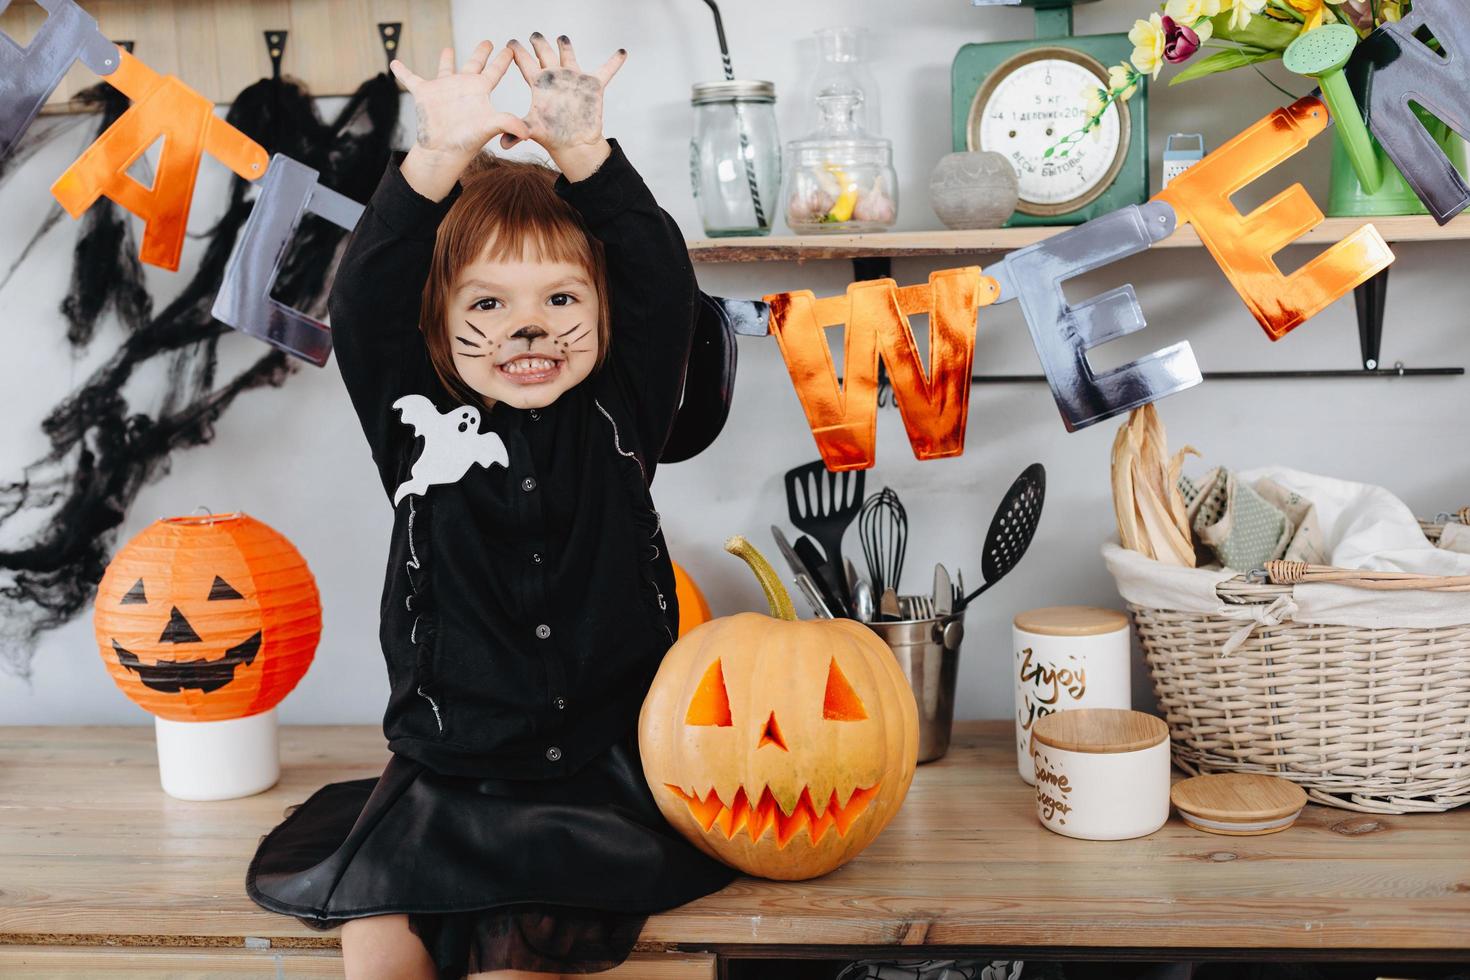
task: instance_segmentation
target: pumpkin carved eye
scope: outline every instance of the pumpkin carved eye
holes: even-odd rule
[[[830,661],[825,693],[823,713],[824,719],[847,721],[865,720],[869,717],[861,701],[833,657]]]
[[[686,716],[686,725],[732,726],[732,720],[729,699],[723,676],[721,661],[717,658],[706,671],[690,703]]]

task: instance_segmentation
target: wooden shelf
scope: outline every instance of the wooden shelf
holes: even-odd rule
[[[875,257],[941,256],[1008,251],[1029,245],[1075,226],[1040,226],[956,231],[943,229],[851,235],[780,235],[688,240],[688,250],[694,262],[719,263],[770,261],[797,261]],[[1365,218],[1328,218],[1293,244],[1328,245],[1336,242],[1361,225],[1372,221],[1389,243],[1455,240],[1470,240],[1470,220],[1460,219],[1441,227],[1428,215]],[[1192,225],[1186,225],[1153,248],[1198,247],[1202,245]]]

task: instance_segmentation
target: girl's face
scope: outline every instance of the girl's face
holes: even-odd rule
[[[504,402],[520,409],[544,408],[588,376],[599,359],[599,307],[597,291],[586,269],[575,263],[527,258],[498,260],[482,257],[461,270],[452,293],[447,327],[454,364],[465,384],[492,402]]]

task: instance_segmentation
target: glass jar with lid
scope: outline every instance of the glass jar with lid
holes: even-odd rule
[[[805,138],[789,142],[786,151],[788,166],[783,196],[787,226],[795,233],[857,233],[883,231],[896,221],[898,202],[896,174],[893,167],[891,141],[868,133],[855,119],[864,97],[860,91],[827,91],[816,96],[821,122],[817,129]]]
[[[771,81],[726,80],[696,83],[692,88],[691,102],[695,110],[695,130],[690,145],[690,176],[694,197],[706,234],[713,237],[769,234],[776,210],[781,172],[780,144],[774,112],[775,92]]]

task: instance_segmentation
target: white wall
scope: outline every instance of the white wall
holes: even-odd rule
[[[244,509],[287,534],[308,558],[321,589],[326,623],[316,663],[281,709],[283,722],[378,722],[388,688],[376,637],[376,611],[390,515],[335,369],[303,368],[283,389],[246,393],[222,419],[212,445],[175,455],[171,474],[141,494],[123,529],[124,541],[154,519],[205,504],[216,510]],[[1067,435],[1044,385],[975,388],[964,457],[920,464],[913,459],[895,411],[881,413],[878,464],[868,475],[870,487],[895,486],[911,515],[907,586],[920,587],[936,559],[980,582],[980,548],[994,505],[1017,472],[1036,459],[1049,469],[1049,497],[1039,534],[1022,566],[969,611],[957,713],[964,718],[1006,716],[1011,698],[1006,669],[1010,617],[1021,608],[1058,603],[1119,604],[1097,549],[1113,528],[1107,464],[1114,423]],[[1198,446],[1208,463],[1240,467],[1273,462],[1389,485],[1421,515],[1470,503],[1465,422],[1470,385],[1463,380],[1211,382],[1161,404],[1171,440]],[[783,138],[803,135],[811,30],[836,23],[872,29],[885,130],[895,140],[903,229],[937,228],[925,192],[929,170],[949,147],[949,63],[961,42],[1030,37],[1029,11],[973,8],[964,0],[725,1],[727,29],[738,74],[775,81]],[[691,238],[701,235],[687,183],[688,84],[720,75],[708,10],[699,0],[455,3],[456,39],[462,54],[478,39],[568,32],[588,66],[623,45],[631,57],[611,88],[605,123]],[[725,535],[740,531],[769,548],[768,524],[786,521],[781,472],[816,455],[773,341],[745,339],[731,423],[710,453],[661,471],[654,489],[676,557],[704,587],[717,614],[762,607],[743,565],[719,550]],[[1359,363],[1351,299],[1341,301],[1278,344],[1269,343],[1203,250],[1168,250],[1134,259],[1082,281],[1074,296],[1132,281],[1151,327],[1101,356],[1102,367],[1187,337],[1205,370],[1354,367]],[[114,324],[79,362],[65,348],[56,305],[67,281],[73,229],[66,223],[46,240],[0,299],[0,330],[8,341],[0,372],[5,419],[0,478],[9,482],[46,447],[36,424],[119,338]],[[1415,366],[1470,363],[1464,246],[1397,245],[1383,359]],[[123,697],[100,666],[88,615],[45,637],[29,681],[0,673],[0,721],[16,723],[142,723],[148,717]],[[1211,148],[1286,99],[1256,75],[1246,72],[1155,92],[1149,128],[1155,186],[1165,133],[1202,130]],[[717,295],[752,296],[799,287],[837,294],[850,278],[850,263],[700,266],[701,285]],[[80,130],[68,145],[35,160],[0,193],[0,266],[7,266],[47,206],[46,188],[82,144]],[[1036,373],[1039,369],[1015,304],[982,314],[976,368],[983,373]],[[1077,9],[1078,33],[1118,32],[1152,8],[1146,0],[1110,0]],[[1325,136],[1289,168],[1322,202],[1326,188]],[[257,342],[239,335],[224,342],[224,371],[258,354]],[[930,270],[971,260],[895,262],[900,282],[920,282]],[[218,199],[223,168],[207,162],[200,183],[200,203]],[[503,107],[524,110],[524,88],[512,72]],[[182,278],[159,272],[149,278],[160,302]],[[1288,182],[1272,175],[1249,197],[1258,201]],[[1272,76],[1298,94],[1312,85],[1275,69]],[[1287,252],[1288,268],[1308,259],[1312,248]],[[212,217],[200,206],[190,225],[203,230]],[[139,379],[135,403],[148,405],[147,379]]]

